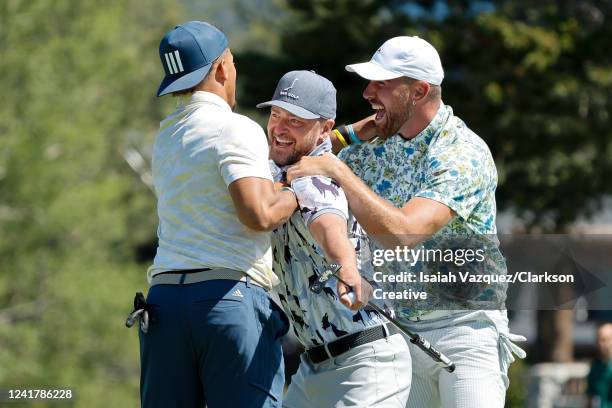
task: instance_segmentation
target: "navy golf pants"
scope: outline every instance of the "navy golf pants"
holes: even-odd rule
[[[281,342],[289,327],[288,319],[282,310],[272,302],[264,289],[249,283],[230,280],[213,280],[190,284],[164,284],[151,287],[146,301],[151,307],[151,323],[147,334],[140,333],[141,377],[141,407],[146,408],[203,408],[206,403],[208,408],[281,407],[284,384],[284,369]]]

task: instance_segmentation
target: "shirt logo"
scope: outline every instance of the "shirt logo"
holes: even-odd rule
[[[284,88],[280,91],[280,95],[282,96],[286,96],[288,98],[297,99],[295,100],[299,99],[299,96],[295,94],[290,92],[290,91],[294,86],[297,80],[298,82],[299,78],[295,78],[289,87]]]
[[[165,53],[164,55],[167,67],[170,74],[174,74],[185,71],[184,70],[178,49],[173,52]]]
[[[240,290],[238,289],[236,289],[232,294],[233,296],[240,297],[244,297]]]
[[[326,191],[329,191],[333,196],[338,197],[339,193],[337,187],[335,186],[333,181],[332,181],[328,184],[323,183],[320,179],[316,177],[312,177],[311,180],[312,185],[317,188],[317,189],[325,198]]]

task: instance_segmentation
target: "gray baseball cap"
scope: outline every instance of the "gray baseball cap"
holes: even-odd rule
[[[292,71],[287,73],[280,79],[273,95],[272,100],[255,105],[258,109],[271,106],[276,106],[284,109],[295,115],[304,119],[316,119],[320,118],[331,119],[335,119],[336,115],[336,90],[332,83],[327,79],[317,74],[313,71],[301,70],[303,71]]]

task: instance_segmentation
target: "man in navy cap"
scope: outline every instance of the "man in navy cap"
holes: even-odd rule
[[[156,95],[172,94],[180,97],[176,110],[161,122],[154,146],[152,163],[159,219],[157,254],[148,272],[150,287],[147,299],[151,322],[147,333],[140,332],[141,368],[141,399],[143,407],[249,407],[280,407],[284,383],[281,341],[289,326],[284,312],[269,299],[268,291],[279,281],[273,272],[269,232],[287,219],[297,207],[294,192],[275,190],[268,164],[268,147],[263,129],[253,121],[232,111],[235,105],[236,72],[226,36],[213,26],[203,22],[193,21],[175,27],[162,38],[159,51],[165,76]]]
[[[273,232],[274,271],[282,281],[276,288],[281,302],[292,321],[295,334],[307,351],[302,354],[298,371],[293,377],[283,403],[286,408],[333,407],[388,407],[405,408],[411,380],[411,361],[408,346],[402,335],[377,312],[362,308],[367,302],[368,290],[361,291],[361,275],[373,282],[373,270],[367,237],[349,210],[344,190],[328,177],[315,175],[294,180],[291,184],[298,198],[300,210]],[[281,78],[270,101],[259,104],[258,108],[271,107],[267,128],[272,171],[275,181],[286,182],[286,169],[304,156],[319,156],[332,150],[328,134],[333,127],[336,114],[336,90],[329,80],[311,71],[291,71]],[[315,293],[309,288],[328,268],[330,262],[342,265],[338,275],[353,289],[354,299],[350,298],[348,287],[334,279],[329,280],[321,293]]]

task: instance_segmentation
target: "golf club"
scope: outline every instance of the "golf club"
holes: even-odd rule
[[[382,308],[373,303],[368,301],[367,306],[376,311],[385,317],[399,329],[409,337],[411,342],[417,346],[435,361],[445,370],[450,373],[454,372],[455,368],[455,364],[447,357],[431,345],[425,338],[402,327],[398,321]],[[329,266],[310,287],[313,292],[320,293],[328,280],[333,276],[352,290],[352,287],[342,280],[337,274],[342,266],[335,264],[330,264]]]

